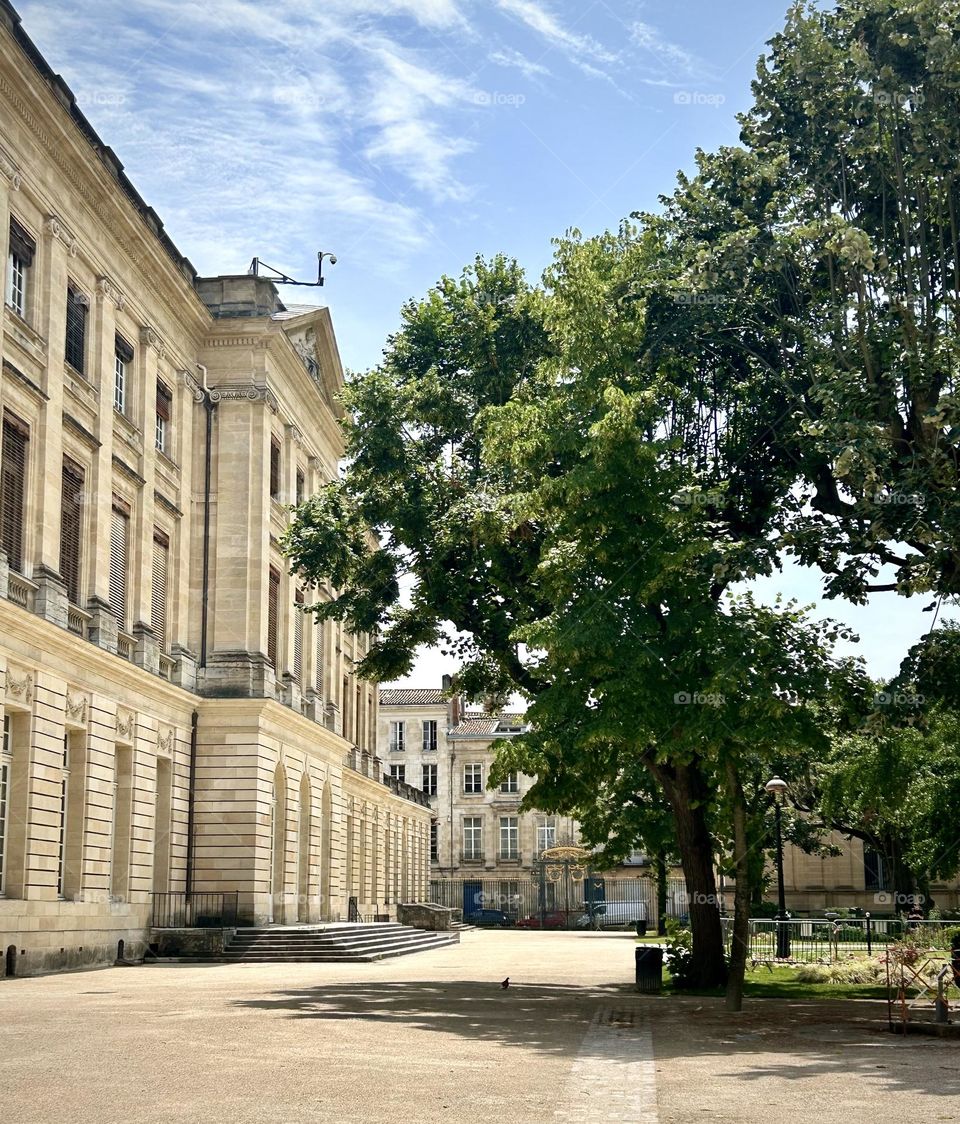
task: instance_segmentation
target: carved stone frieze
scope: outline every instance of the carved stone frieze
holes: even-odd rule
[[[5,673],[5,689],[8,695],[25,704],[31,702],[33,696],[34,682],[33,675],[27,672],[19,678],[8,668]]]
[[[0,146],[0,173],[8,182],[11,190],[19,190],[22,184],[22,172],[6,149]]]
[[[73,696],[68,689],[65,700],[65,715],[68,724],[79,726],[87,726],[88,700],[86,696]]]
[[[136,717],[134,712],[121,707],[117,712],[116,727],[117,740],[132,742],[134,733]]]
[[[124,307],[126,300],[125,295],[121,290],[116,282],[106,275],[103,275],[98,278],[96,286],[97,295],[99,299],[112,301],[118,311]]]

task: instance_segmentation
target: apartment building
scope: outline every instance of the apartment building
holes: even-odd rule
[[[518,736],[527,728],[522,714],[503,712],[491,714],[465,709],[461,699],[444,689],[394,689],[380,689],[378,738],[379,754],[392,777],[422,788],[434,813],[430,839],[431,877],[434,881],[480,877],[506,880],[529,878],[544,849],[578,839],[578,826],[572,818],[518,809],[533,780],[517,772],[492,789],[487,786],[492,765],[502,741]]]
[[[6,268],[0,340],[0,680],[3,726],[0,762],[0,940],[21,973],[112,959],[119,939],[134,954],[148,939],[155,894],[236,892],[246,923],[345,918],[349,907],[381,913],[395,901],[424,898],[428,878],[430,808],[420,789],[382,776],[374,756],[378,692],[351,672],[369,641],[302,611],[331,591],[306,588],[288,572],[279,545],[294,505],[333,477],[341,450],[338,395],[343,376],[328,309],[284,305],[271,282],[249,274],[200,278],[129,181],[117,156],[96,136],[65,84],[42,59],[6,0],[0,0],[0,248]]]

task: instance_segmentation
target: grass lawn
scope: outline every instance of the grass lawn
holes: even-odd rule
[[[745,998],[775,998],[793,1000],[824,999],[887,999],[887,990],[885,984],[805,983],[798,980],[795,968],[779,966],[769,969],[763,965],[756,968],[748,968],[745,978],[744,991]],[[722,990],[691,991],[674,991],[671,985],[671,977],[665,968],[663,976],[666,994],[719,996],[723,994]]]

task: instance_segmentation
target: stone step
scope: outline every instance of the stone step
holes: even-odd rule
[[[366,962],[459,944],[459,931],[435,932],[392,923],[357,924],[349,923],[330,926],[247,928],[238,930],[221,954],[210,958],[232,963],[308,962]]]

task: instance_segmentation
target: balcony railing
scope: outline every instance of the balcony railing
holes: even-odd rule
[[[132,662],[134,657],[136,642],[134,637],[123,632],[118,632],[117,648],[117,652],[120,657]]]
[[[38,586],[11,569],[8,578],[8,596],[9,600],[20,607],[33,612],[35,596]]]
[[[68,605],[67,622],[68,630],[85,639],[87,636],[87,629],[92,618],[91,615],[73,604]]]
[[[172,681],[176,666],[176,661],[162,653],[159,656],[159,674],[168,681]]]

